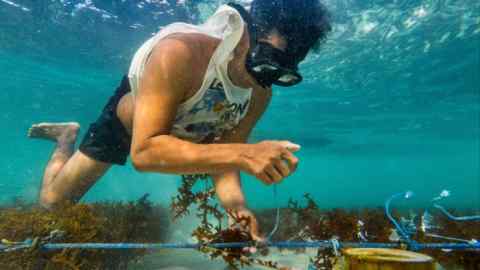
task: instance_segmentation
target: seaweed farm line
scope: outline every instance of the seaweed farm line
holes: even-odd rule
[[[192,192],[193,181],[185,181],[170,209],[152,204],[145,195],[136,202],[122,203],[68,204],[50,211],[33,206],[20,205],[0,208],[0,238],[4,238],[0,244],[0,269],[16,270],[35,269],[127,269],[131,263],[142,262],[144,257],[154,250],[197,250],[213,259],[220,258],[232,269],[240,269],[246,266],[260,265],[270,269],[286,269],[276,261],[264,260],[270,246],[280,250],[295,249],[293,256],[305,257],[297,252],[315,249],[316,255],[306,257],[310,262],[310,269],[330,269],[346,248],[386,248],[419,251],[433,257],[440,265],[444,265],[468,269],[480,269],[480,243],[476,239],[480,239],[479,216],[448,210],[440,205],[440,199],[434,200],[433,206],[426,208],[420,219],[405,217],[390,208],[396,200],[410,199],[414,193],[406,192],[395,194],[386,200],[384,208],[356,210],[321,210],[309,195],[305,194],[306,206],[290,199],[287,207],[257,211],[257,217],[262,228],[273,228],[265,241],[256,243],[246,231],[236,227],[222,227],[226,216],[218,210],[212,199],[212,190]],[[194,213],[200,220],[200,224],[192,233],[194,242],[167,242],[169,216],[182,217],[188,213],[192,204],[196,207]],[[247,250],[256,249],[259,256],[250,256]],[[241,224],[242,220],[233,216],[235,224]],[[37,268],[40,260],[43,267]]]

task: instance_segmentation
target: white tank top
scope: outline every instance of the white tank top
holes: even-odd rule
[[[222,40],[211,57],[201,88],[194,95],[179,106],[171,132],[174,136],[194,142],[211,142],[220,137],[224,131],[234,128],[248,111],[251,94],[251,90],[235,86],[228,77],[228,63],[233,57],[233,51],[242,37],[244,29],[244,22],[238,11],[227,5],[223,5],[202,25],[194,25],[182,23],[175,23],[168,25],[142,45],[135,54],[130,67],[128,76],[133,95],[138,91],[139,83],[143,73],[145,65],[152,50],[159,40],[173,33],[200,33]]]

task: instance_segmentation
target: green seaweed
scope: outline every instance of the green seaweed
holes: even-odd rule
[[[346,242],[363,242],[362,235],[370,242],[391,242],[390,237],[394,228],[386,216],[383,208],[357,209],[339,209],[321,210],[315,202],[309,195],[305,194],[306,205],[302,206],[298,201],[290,200],[287,208],[282,209],[281,225],[273,240],[298,240],[302,241],[335,239]],[[471,250],[453,251],[431,250],[421,250],[420,252],[430,255],[438,262],[447,269],[453,269],[457,267],[464,269],[480,269],[480,252]],[[451,220],[437,212],[434,217],[437,222],[438,234],[465,239],[480,239],[480,221],[474,221],[459,222]],[[331,269],[336,262],[336,258],[331,249],[318,250],[317,256],[310,261],[319,269]],[[262,211],[259,215],[260,226],[273,226],[274,209]],[[412,239],[422,243],[446,242],[442,240],[429,237],[420,231]],[[461,213],[452,209],[448,210],[455,215],[472,215],[475,211],[469,211]],[[395,210],[393,214],[397,219],[405,214]],[[415,219],[417,229],[421,227],[420,219]],[[419,208],[416,212],[422,212]]]
[[[63,238],[54,240],[58,242],[69,243],[102,242],[112,243],[123,242],[158,242],[164,240],[168,227],[168,212],[163,208],[148,201],[147,194],[136,202],[122,203],[109,202],[89,204],[80,204],[64,203],[51,210],[46,210],[37,206],[17,202],[16,205],[0,208],[0,238],[7,239],[11,241],[22,241],[28,238],[48,236],[52,231],[63,231]],[[42,251],[38,249],[23,249],[14,251],[0,253],[0,269],[16,270],[63,269],[127,269],[129,264],[139,260],[146,254],[147,250],[93,250],[69,249],[50,251]]]
[[[389,242],[394,228],[386,216],[383,208],[347,209],[336,209],[322,210],[309,194],[305,194],[303,204],[290,198],[286,208],[281,209],[281,214],[280,226],[272,240],[277,241],[293,240],[300,241],[309,241],[334,239],[345,242],[360,242],[366,240],[370,242]],[[208,186],[208,176],[194,177],[184,177],[179,192],[172,202],[172,209],[174,216],[179,217],[187,214],[193,205],[197,206],[196,214],[202,221],[192,234],[201,243],[206,244],[199,250],[209,255],[212,259],[220,257],[233,269],[238,269],[245,265],[249,266],[255,264],[277,269],[283,269],[278,263],[251,258],[248,253],[241,249],[215,249],[205,246],[209,243],[224,242],[251,242],[252,240],[248,234],[238,226],[222,228],[223,219],[227,216],[220,211],[212,198],[214,194],[214,189]],[[422,250],[421,252],[433,256],[439,263],[448,268],[458,266],[467,269],[480,269],[480,255],[478,251],[455,251],[447,252],[439,250]],[[480,239],[480,222],[455,222],[439,214],[438,218],[440,230],[439,234],[467,239],[473,238]],[[319,249],[315,257],[311,259],[311,263],[318,269],[332,269],[338,259],[331,248],[326,249]],[[262,229],[274,227],[276,209],[267,209],[262,211],[257,211],[257,217]],[[414,239],[420,242],[427,243],[439,242],[419,232]],[[205,182],[205,189],[197,192],[192,191],[194,184],[200,179]],[[234,213],[227,213],[234,221],[236,225],[249,222],[235,218]],[[398,219],[403,213],[395,210],[392,215]],[[216,217],[214,222],[209,221],[208,216]],[[420,227],[418,218],[416,227]],[[305,249],[297,249],[298,253]]]
[[[60,236],[49,240],[53,242],[75,243],[96,242],[116,243],[121,242],[156,243],[164,241],[168,227],[169,214],[164,208],[152,204],[146,195],[135,202],[120,203],[106,202],[90,204],[77,204],[65,203],[51,210],[46,210],[37,206],[28,204],[18,199],[10,206],[0,207],[0,238],[16,241],[22,241],[28,238],[45,239],[51,236]],[[207,175],[183,177],[179,194],[172,199],[171,214],[175,220],[188,214],[195,206],[195,214],[201,222],[192,234],[200,244],[199,251],[206,254],[212,259],[220,258],[232,269],[239,269],[245,266],[258,265],[273,269],[289,269],[274,262],[251,257],[247,249],[235,248],[211,248],[210,243],[246,242],[256,245],[247,231],[250,219],[238,216],[234,211],[223,212],[214,198],[215,193]],[[280,226],[272,240],[277,241],[293,240],[299,241],[325,240],[334,238],[344,242],[360,242],[366,239],[370,242],[389,242],[393,227],[386,217],[382,208],[356,209],[334,209],[324,210],[319,207],[309,194],[305,194],[303,204],[291,199],[286,207],[281,209]],[[0,253],[0,269],[14,270],[61,269],[126,269],[133,263],[140,261],[147,251],[139,249],[131,250],[93,250],[71,249],[48,251],[32,248]],[[420,252],[430,255],[446,268],[480,269],[480,255],[478,251],[468,250],[461,251],[424,250]],[[472,221],[460,222],[453,221],[436,212],[435,219],[438,226],[438,234],[465,239],[480,238],[480,223]],[[332,269],[338,258],[331,249],[320,249],[310,262],[319,269]],[[255,212],[262,229],[274,227],[276,209],[268,209]],[[424,243],[444,242],[419,232],[413,236],[416,241]],[[473,211],[461,212],[450,210],[454,215],[470,215]],[[204,183],[204,188],[195,191],[194,186],[200,181]],[[393,215],[398,219],[403,213],[394,211]],[[228,218],[232,221],[230,226],[224,226]],[[414,219],[418,229],[420,220]],[[303,252],[303,248],[296,251]]]
[[[251,236],[246,230],[250,222],[249,218],[241,217],[232,211],[222,212],[214,199],[215,190],[210,185],[209,179],[207,175],[191,175],[182,177],[182,183],[178,191],[178,195],[173,198],[171,206],[172,214],[174,218],[179,218],[189,214],[191,206],[196,206],[196,215],[200,220],[199,226],[194,230],[192,234],[202,246],[198,250],[207,255],[212,259],[218,258],[222,258],[227,265],[232,269],[239,269],[244,266],[259,265],[273,269],[284,269],[275,262],[262,260],[250,257],[249,253],[246,249],[236,248],[213,248],[207,244],[216,243],[243,242],[249,242],[255,244]],[[192,189],[199,180],[203,181],[205,188],[196,192]],[[229,217],[233,221],[231,225],[224,228],[223,225]],[[214,222],[211,221],[210,217],[214,217]]]

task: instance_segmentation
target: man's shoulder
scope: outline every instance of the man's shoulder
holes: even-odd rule
[[[173,58],[177,60],[190,60],[194,55],[194,48],[184,40],[180,38],[176,37],[169,37],[164,39],[163,39],[156,44],[152,50],[149,58],[149,62],[164,61]]]
[[[220,42],[220,40],[210,36],[204,34],[198,33],[176,33],[167,36],[161,40],[155,45],[154,50],[165,55],[176,54],[182,54],[186,56],[198,56],[204,54],[209,51],[213,51],[213,50]]]
[[[183,88],[192,89],[198,89],[201,85],[211,57],[215,48],[214,40],[208,39],[203,34],[202,36],[189,34],[173,34],[166,37],[157,43],[152,50],[146,65],[145,72],[143,78],[169,79],[174,78],[176,84],[183,82]]]
[[[198,70],[205,70],[218,44],[218,40],[203,34],[189,33],[180,33],[167,36],[156,44],[151,53],[149,62],[153,62],[155,66],[178,70],[181,69],[186,72],[197,73]]]
[[[157,42],[150,55],[148,61],[157,64],[174,63],[176,68],[186,67],[199,68],[203,65],[207,64],[219,43],[218,39],[213,38],[203,34],[189,33],[176,33],[168,36]]]

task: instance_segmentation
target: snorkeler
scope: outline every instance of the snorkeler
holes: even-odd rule
[[[292,153],[299,149],[299,145],[286,141],[264,141],[252,144],[247,143],[248,136],[268,105],[272,94],[272,84],[288,87],[299,83],[302,79],[297,67],[311,49],[315,49],[331,29],[326,9],[318,0],[253,0],[249,12],[235,4],[223,5],[202,25],[175,23],[167,26],[141,46],[134,56],[128,73],[95,122],[91,124],[77,152],[74,147],[80,127],[78,123],[41,123],[32,126],[29,131],[29,137],[53,140],[57,145],[45,170],[39,200],[43,206],[50,207],[62,201],[68,200],[76,202],[102,177],[113,164],[124,165],[129,154],[135,169],[141,172],[153,172],[177,174],[208,174],[212,177],[218,198],[224,208],[251,219],[249,231],[254,239],[259,239],[258,228],[255,216],[247,209],[240,181],[240,171],[250,174],[266,184],[278,183],[295,171],[299,159]]]

